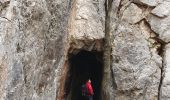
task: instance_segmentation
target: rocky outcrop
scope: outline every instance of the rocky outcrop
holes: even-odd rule
[[[57,93],[57,88],[60,82],[58,82],[56,75],[62,74],[61,72],[62,66],[64,62],[66,54],[65,54],[67,46],[67,38],[68,32],[67,28],[70,10],[70,1],[62,1],[58,0],[52,1],[46,0],[48,1],[26,0],[10,0],[10,3],[1,11],[0,24],[0,56],[0,71],[1,75],[0,82],[0,99],[3,100],[55,100]]]
[[[142,9],[141,9],[136,5],[132,3],[132,5],[131,3],[127,9],[125,9],[125,10],[122,17],[122,20],[129,23],[134,24],[138,22],[143,18],[142,15]]]
[[[152,11],[153,14],[159,17],[165,17],[169,16],[170,12],[170,6],[169,8],[170,2],[166,1],[163,2],[154,8]]]
[[[103,51],[103,41],[105,30],[105,9],[104,4],[105,0],[37,0],[1,0],[0,3],[0,100],[56,100],[64,98],[61,92],[63,92],[61,88],[66,67],[64,67],[68,59],[68,53],[77,53],[81,49],[90,51],[92,50]],[[169,79],[169,60],[170,24],[169,26],[170,16],[169,0],[136,0],[132,1],[126,0],[115,0],[113,4],[112,31],[112,67],[111,65],[114,86],[109,88],[114,89],[111,91],[113,95],[112,100],[159,100],[167,100],[170,98]]]
[[[73,37],[77,39],[81,39],[82,40],[86,38],[87,39],[91,39],[91,40],[104,38],[104,15],[105,17],[104,12],[105,14],[104,9],[104,0],[95,1],[91,0],[85,0],[87,1],[81,0],[77,0],[77,2],[75,6],[76,8],[75,13],[75,17],[73,21],[75,23],[71,25],[74,27]]]
[[[152,100],[156,100],[158,97],[158,89],[160,80],[161,72],[160,67],[161,69],[162,63],[162,59],[158,54],[155,48],[150,47],[149,45],[150,45],[148,41],[149,39],[149,33],[145,32],[146,33],[142,33],[142,29],[138,28],[139,27],[132,25],[127,24],[129,23],[122,23],[118,26],[119,30],[116,34],[114,42],[115,45],[113,49],[113,62],[112,67],[116,85],[117,86],[115,90],[115,99],[118,100],[137,100],[135,99],[142,100],[146,100],[144,99]]]
[[[160,100],[166,100],[170,99],[170,94],[169,96],[170,92],[170,83],[169,85],[170,80],[169,75],[170,77],[170,45],[168,45],[170,44],[166,45],[164,55],[164,68],[163,77],[162,75],[163,79],[160,91]]]
[[[82,0],[78,0],[74,2],[73,1],[73,5],[72,12],[70,18],[70,30],[71,46],[72,49],[84,49],[89,51],[95,48],[97,50],[101,51],[102,49],[100,44],[102,44],[102,40],[104,37],[105,12],[104,7],[104,0],[94,1],[96,0],[85,0],[87,1]]]
[[[169,13],[170,9],[170,6],[169,8],[170,3],[167,1],[165,1],[163,2],[154,9],[152,11],[153,15],[150,16],[149,21],[150,24],[153,31],[155,31],[159,36],[159,38],[166,42],[170,42],[169,38],[170,39],[169,27],[170,15],[169,17],[170,11]]]
[[[134,2],[142,5],[151,6],[151,7],[156,6],[164,0],[134,0]]]

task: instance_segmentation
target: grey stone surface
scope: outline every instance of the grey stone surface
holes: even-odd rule
[[[153,14],[149,16],[148,17],[148,21],[150,25],[152,30],[157,33],[159,38],[165,42],[170,42],[170,26],[169,28],[170,24],[170,9],[169,5],[170,5],[169,1],[164,0],[166,1],[163,2],[153,9],[151,13]]]
[[[86,1],[82,0],[77,0],[76,8],[74,22],[74,29],[73,36],[74,38],[83,40],[84,39],[91,39],[91,40],[104,38],[104,18],[105,14],[104,9],[104,0],[84,0]]]
[[[142,15],[142,9],[141,9],[136,5],[132,3],[133,4],[130,4],[127,8],[126,10],[125,8],[125,10],[122,17],[123,21],[126,21],[132,24],[136,23],[142,19],[143,18]]]
[[[140,4],[144,5],[151,6],[151,7],[156,6],[164,0],[134,0],[134,2]]]
[[[102,43],[102,40],[104,37],[105,14],[104,5],[105,0],[85,0],[87,1],[82,0],[78,0],[74,3],[73,4],[70,21],[71,25],[70,32],[69,32],[72,42],[73,46],[72,44],[71,48],[82,49],[84,49],[89,51],[93,49],[91,48],[95,48],[97,50],[101,51],[102,49],[102,45],[97,45]]]
[[[168,44],[165,46],[164,59],[164,71],[163,78],[164,76],[161,88],[161,97],[160,95],[161,99],[162,100],[169,100],[170,98],[170,44]]]
[[[3,15],[1,15],[0,22],[0,65],[1,63],[0,70],[0,100],[55,100],[58,89],[57,87],[59,83],[56,75],[59,70],[58,75],[62,75],[60,70],[63,63],[63,59],[65,59],[65,54],[67,46],[67,32],[68,18],[70,10],[70,1],[64,1],[56,0],[52,1],[46,0],[41,1],[33,0],[10,0],[9,6],[3,11]]]
[[[61,77],[63,74],[63,66],[67,58],[67,51],[69,47],[79,49],[91,50],[95,47],[101,52],[103,45],[101,41],[104,37],[105,25],[105,15],[104,4],[105,0],[1,0],[0,7],[0,100],[58,100],[60,96]],[[158,40],[159,39],[165,42],[170,42],[170,31],[169,0],[160,0],[136,0],[125,8],[124,12],[120,12],[122,8],[126,5],[127,0],[122,1],[120,0],[115,0],[113,6],[112,28],[112,34],[114,38],[112,42],[112,58],[113,56],[112,68],[114,79],[113,78],[114,87],[110,87],[111,91],[114,88],[112,100],[158,100],[158,94],[161,92],[161,100],[169,100],[169,54],[169,44],[165,47],[165,52],[161,51],[162,47]],[[165,77],[162,84],[160,84],[161,76],[161,69],[163,65],[165,68]],[[160,85],[161,87],[161,91],[157,91]],[[123,13],[123,16],[118,16],[119,13]],[[117,29],[114,29],[116,25],[117,23],[118,25]],[[158,55],[162,53],[165,55]]]
[[[158,16],[159,17],[166,17],[170,15],[170,2],[165,1],[163,2],[154,8],[152,11],[153,14]]]
[[[149,17],[148,16],[148,21],[150,24],[152,30],[158,34],[160,39],[166,42],[170,42],[170,27],[169,29],[170,23],[170,16],[164,18],[160,18],[156,16],[152,15]]]
[[[113,56],[113,61],[112,68],[117,88],[115,90],[115,95],[116,99],[114,100],[157,100],[158,96],[158,89],[160,80],[162,61],[161,63],[161,58],[157,53],[156,49],[152,48],[149,47],[149,42],[146,40],[150,39],[147,37],[147,33],[142,33],[141,28],[140,30],[137,26],[126,24],[128,23],[121,23],[118,28],[117,34],[115,36],[114,45],[112,54]]]

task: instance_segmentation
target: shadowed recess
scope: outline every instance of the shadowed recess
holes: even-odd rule
[[[70,67],[69,65],[69,70],[65,86],[65,92],[66,98],[69,98],[69,100],[88,100],[82,96],[81,91],[81,85],[84,84],[90,78],[92,82],[92,84],[94,91],[94,97],[93,95],[94,100],[100,100],[101,81],[102,79],[102,70],[103,65],[102,60],[102,52],[92,51],[86,51],[82,50],[77,54],[76,55],[72,54],[69,56],[69,61]]]

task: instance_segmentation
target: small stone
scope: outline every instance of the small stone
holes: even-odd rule
[[[153,14],[159,17],[167,17],[170,13],[170,2],[166,2],[166,1],[162,3],[157,6],[155,6],[157,7],[152,10],[152,14]]]
[[[164,59],[164,66],[165,64],[164,69],[165,74],[164,75],[166,76],[164,76],[161,88],[161,93],[162,91],[161,96],[162,100],[168,100],[170,97],[169,93],[170,95],[170,44],[169,44],[165,46]]]
[[[165,18],[160,18],[153,15],[152,14],[149,18],[148,16],[148,21],[150,25],[152,30],[158,34],[159,35],[158,39],[159,38],[165,42],[170,42],[170,27],[169,29],[170,23],[170,16],[169,16]]]
[[[142,18],[142,10],[134,4],[132,3],[124,12],[122,18],[123,20],[128,22],[132,24],[139,22]]]
[[[134,2],[140,4],[153,7],[153,6],[157,6],[161,1],[162,3],[162,0],[134,0]]]

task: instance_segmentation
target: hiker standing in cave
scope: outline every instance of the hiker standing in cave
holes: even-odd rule
[[[89,79],[86,83],[86,88],[88,92],[87,96],[88,98],[88,100],[93,100],[93,93],[94,95],[93,90],[91,83],[91,80]]]

